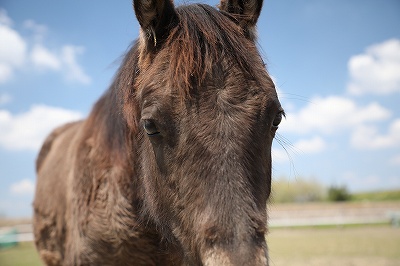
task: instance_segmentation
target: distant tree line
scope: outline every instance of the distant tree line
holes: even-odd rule
[[[292,179],[280,178],[273,180],[272,185],[272,192],[271,201],[277,203],[300,202],[306,202],[329,201],[337,202],[351,200],[352,196],[351,194],[345,185],[337,186],[334,185],[327,187],[323,185],[315,179],[306,179],[297,177]]]
[[[335,202],[343,201],[347,201],[351,199],[351,195],[346,186],[342,185],[343,186],[330,186],[328,189],[328,200],[331,201],[337,201]]]

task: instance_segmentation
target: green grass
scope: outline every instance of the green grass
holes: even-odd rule
[[[277,266],[284,265],[299,266],[336,265],[345,266],[377,265],[388,266],[400,265],[400,229],[387,226],[359,226],[357,227],[334,228],[280,229],[272,229],[267,238],[269,245],[271,265]]]
[[[5,249],[0,249],[0,266],[38,266],[43,265],[41,262],[33,242],[25,242],[18,245],[19,246],[12,247]]]
[[[321,228],[271,229],[267,237],[267,241],[269,246],[270,262],[270,266],[284,266],[288,265],[295,266],[362,266],[366,265],[395,266],[400,265],[400,229],[382,225],[383,226],[362,226],[338,228],[339,227]],[[18,246],[4,250],[0,250],[0,266],[22,266],[27,265],[31,266],[42,265],[36,251],[33,243],[23,243]]]
[[[391,191],[380,191],[372,192],[356,193],[352,194],[351,199],[351,200],[356,201],[393,201],[400,200],[400,190],[393,190]]]

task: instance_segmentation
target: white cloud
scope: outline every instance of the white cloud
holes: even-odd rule
[[[12,194],[21,195],[32,195],[34,192],[35,186],[34,182],[28,179],[24,179],[20,181],[11,185],[10,190]]]
[[[360,175],[354,172],[346,172],[338,176],[338,180],[335,181],[340,184],[342,183],[351,188],[356,189],[356,191],[367,191],[388,190],[396,189],[400,188],[400,179],[398,175],[386,176],[381,176],[370,174],[372,175]]]
[[[12,25],[12,21],[8,16],[6,10],[0,8],[0,25],[12,26],[10,25]]]
[[[44,105],[34,105],[27,112],[14,115],[9,112],[10,111],[0,109],[0,147],[3,147],[9,150],[33,150],[35,151],[39,149],[45,138],[55,127],[70,121],[81,119],[83,115],[78,112]]]
[[[352,135],[351,140],[352,145],[357,148],[364,149],[374,149],[396,147],[400,147],[400,119],[395,119],[389,127],[387,134],[380,134],[377,127],[373,126],[360,126],[356,128]]]
[[[11,78],[13,74],[13,68],[11,66],[0,62],[0,84],[3,83],[4,83],[10,79],[12,79]]]
[[[284,150],[279,148],[272,148],[271,152],[272,158],[273,163],[279,163],[288,161],[290,159],[290,155]]]
[[[316,136],[310,139],[304,139],[297,142],[294,145],[295,150],[296,150],[304,154],[314,153],[318,153],[322,151],[326,148],[326,144],[324,140],[320,137],[318,136]]]
[[[390,111],[381,106],[377,103],[372,103],[366,106],[360,106],[350,99],[338,96],[329,96],[324,98],[318,97],[311,99],[309,104],[297,112],[287,112],[286,116],[286,120],[283,121],[280,127],[281,132],[291,132],[301,134],[313,133],[318,132],[328,134],[341,131],[345,129],[352,129],[359,125],[369,122],[374,122],[384,120],[390,117]]]
[[[71,45],[62,45],[61,47],[50,49],[44,45],[43,41],[47,31],[47,26],[39,24],[32,20],[28,20],[24,22],[24,28],[31,30],[34,36],[33,41],[28,38],[23,38],[19,32],[12,28],[12,21],[4,10],[0,8],[0,34],[1,38],[0,47],[0,84],[8,82],[15,75],[15,71],[23,69],[27,71],[39,70],[39,72],[50,71],[56,72],[62,75],[64,79],[70,82],[75,82],[83,84],[90,84],[91,78],[85,72],[78,62],[78,56],[84,53],[84,47]]]
[[[89,84],[91,81],[90,77],[86,74],[76,61],[76,59],[77,55],[81,54],[84,52],[84,48],[79,46],[78,46],[67,45],[62,48],[62,53],[61,57],[67,71],[66,73],[66,77],[68,80],[75,81],[85,84]]]
[[[382,43],[371,46],[366,49],[365,53],[351,57],[348,63],[348,67],[350,76],[350,82],[347,88],[348,92],[355,95],[370,94],[378,94],[385,95],[397,92],[400,92],[400,40],[396,39],[391,39]]]
[[[400,154],[399,154],[395,156],[392,158],[391,157],[390,163],[393,165],[400,165]]]
[[[26,20],[23,24],[24,28],[29,30],[33,31],[35,40],[37,42],[41,42],[44,38],[48,30],[46,26],[41,24],[39,24],[32,20]]]
[[[372,103],[363,106],[356,104],[356,102],[348,98],[336,96],[330,96],[325,98],[317,97],[312,99],[308,105],[296,112],[287,112],[287,119],[283,121],[280,127],[281,132],[292,133],[300,135],[318,134],[327,135],[331,135],[350,132],[350,142],[352,146],[358,149],[379,149],[396,147],[400,147],[400,119],[395,119],[391,121],[386,133],[379,131],[378,123],[388,120],[392,114],[389,110],[376,103]],[[301,140],[293,145],[294,149],[300,152],[305,153],[319,152],[326,148],[326,144],[322,138],[317,137],[307,140]]]
[[[59,70],[61,66],[61,63],[58,57],[53,53],[49,51],[44,47],[41,45],[35,45],[32,50],[30,55],[32,63],[37,67],[41,69],[46,69]]]
[[[45,47],[41,45],[35,45],[31,52],[31,61],[37,68],[41,70],[45,70],[62,71],[66,80],[74,82],[78,82],[84,84],[90,84],[91,78],[88,76],[77,62],[77,55],[84,53],[84,48],[78,46],[66,45],[62,47],[60,53],[51,52]]]
[[[319,153],[326,149],[327,144],[320,136],[315,136],[309,139],[302,139],[293,144],[289,143],[282,143],[280,148],[273,147],[271,151],[272,158],[274,163],[282,163],[291,160],[292,155],[301,154],[301,155],[310,154],[314,154]],[[278,140],[279,143],[279,137]]]
[[[14,30],[10,27],[11,23],[11,19],[9,18],[4,10],[0,10],[0,29],[1,42],[0,43],[0,84],[5,82],[9,80],[13,75],[15,68],[21,67],[25,61],[27,50],[27,45],[25,41],[18,32]]]

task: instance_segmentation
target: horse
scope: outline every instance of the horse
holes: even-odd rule
[[[140,33],[127,52],[110,86],[95,104],[86,119],[64,125],[54,130],[45,140],[36,160],[37,182],[33,205],[34,213],[33,221],[35,244],[43,262],[49,265],[269,265],[268,250],[265,237],[267,230],[267,213],[266,206],[271,190],[271,145],[284,113],[277,96],[276,89],[256,46],[256,24],[262,8],[262,0],[222,0],[217,8],[202,4],[175,5],[169,0],[133,0],[133,8],[140,26]]]

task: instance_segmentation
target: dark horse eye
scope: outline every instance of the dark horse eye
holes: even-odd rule
[[[146,119],[148,120],[144,120],[144,129],[147,135],[152,136],[160,134],[160,133],[154,121],[150,120]]]
[[[278,113],[275,118],[272,125],[273,125],[273,128],[278,128],[278,127],[282,120],[282,117],[285,115],[283,111],[282,111]]]

